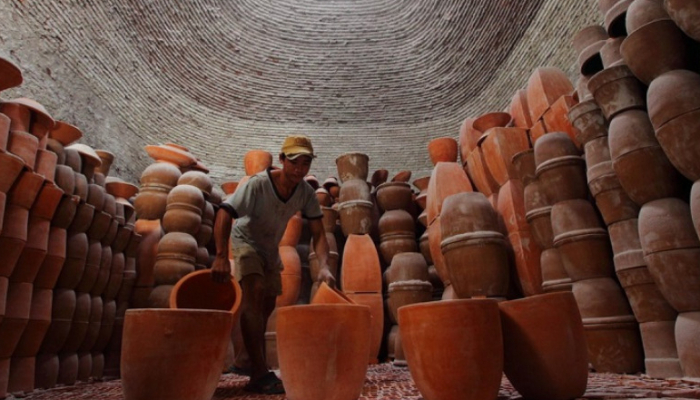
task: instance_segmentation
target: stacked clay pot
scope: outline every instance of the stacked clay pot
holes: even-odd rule
[[[554,245],[559,249],[564,266],[573,283],[572,290],[580,311],[586,335],[589,359],[596,371],[602,372],[631,373],[641,371],[643,367],[643,356],[638,325],[623,291],[614,278],[613,258],[608,235],[590,202],[585,199],[573,199],[562,201],[554,205],[552,211],[552,225],[554,236]]]
[[[462,163],[464,171],[466,172],[477,190],[483,193],[487,196],[497,193],[499,184],[496,181],[489,170],[486,163],[486,158],[481,147],[486,132],[491,129],[501,127],[509,127],[512,123],[512,118],[510,114],[503,112],[493,112],[484,114],[473,120],[470,126],[466,127],[466,132],[464,136],[460,136],[460,144],[463,148],[462,153]]]
[[[382,275],[379,257],[374,243],[369,235],[359,235],[351,234],[347,239],[343,252],[340,286],[349,299],[358,304],[369,306],[372,318],[370,330],[371,337],[368,358],[369,363],[376,363],[384,328],[384,306],[382,294]]]
[[[336,158],[336,164],[338,169],[338,173],[342,183],[340,189],[338,201],[338,210],[341,227],[345,236],[352,234],[362,235],[370,233],[373,227],[373,212],[374,206],[367,181],[368,171],[368,159],[367,155],[359,153],[348,153]]]
[[[445,293],[449,294],[454,292],[452,289],[447,289],[450,285],[450,276],[446,266],[441,247],[442,238],[441,229],[441,219],[442,205],[445,199],[451,195],[463,192],[472,192],[472,187],[470,181],[464,171],[458,163],[440,162],[434,166],[427,189],[427,202],[426,206],[428,243],[431,257],[437,274],[445,287]]]
[[[390,265],[395,255],[406,252],[414,252],[418,251],[418,244],[416,238],[416,229],[414,219],[408,212],[403,209],[392,209],[383,213],[379,220],[378,228],[379,228],[380,239],[379,250],[383,260],[386,265]]]
[[[669,304],[679,313],[675,325],[675,337],[679,360],[684,376],[696,377],[700,376],[700,360],[697,353],[699,331],[697,322],[700,309],[700,297],[699,292],[700,284],[697,261],[700,244],[693,223],[690,206],[681,199],[667,198],[649,202],[642,207],[639,217],[639,234],[644,257],[651,275]]]
[[[539,67],[534,70],[527,82],[526,95],[527,109],[530,117],[529,136],[533,146],[547,133],[562,130],[572,135],[572,130],[566,114],[572,103],[572,98],[567,98],[573,91],[573,85],[563,71],[555,67]]]
[[[451,283],[457,296],[461,298],[483,297],[506,298],[509,285],[509,263],[506,239],[499,229],[497,213],[483,194],[474,192],[464,192],[449,196],[445,199],[442,207],[440,227],[441,240],[440,247]]]

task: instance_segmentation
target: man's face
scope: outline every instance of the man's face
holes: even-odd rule
[[[295,184],[301,182],[308,173],[311,167],[312,159],[310,156],[300,156],[292,160],[285,157],[281,161],[285,175]]]

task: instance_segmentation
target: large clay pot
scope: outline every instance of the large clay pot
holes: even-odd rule
[[[229,312],[209,310],[155,310],[133,309],[126,312],[124,321],[121,363],[122,387],[125,400],[152,399],[210,400],[219,381],[234,319]]]
[[[440,216],[438,216],[433,222],[433,223],[428,226],[426,231],[428,236],[428,248],[430,255],[430,257],[433,262],[436,273],[442,282],[446,285],[450,284],[450,278],[448,270],[445,264],[445,260],[441,248],[441,241],[442,243]]]
[[[458,154],[458,143],[454,138],[448,137],[443,137],[439,138],[433,139],[428,143],[428,151],[432,165],[437,165],[438,162],[456,162]]]
[[[464,171],[467,172],[469,178],[474,184],[477,190],[488,196],[498,191],[498,184],[491,175],[485,163],[484,157],[480,148],[476,146],[469,154],[465,164],[463,166]]]
[[[684,33],[696,41],[700,41],[700,26],[697,22],[700,15],[700,7],[695,3],[682,0],[664,0],[664,7],[670,17]]]
[[[643,109],[645,105],[645,99],[644,86],[633,74],[629,67],[623,64],[605,69],[592,77],[588,83],[588,87],[596,102],[600,107],[603,113],[608,120],[612,119],[617,113],[631,109]]]
[[[626,29],[629,35],[631,34],[643,26],[651,22],[662,19],[668,19],[669,17],[663,6],[663,0],[634,0],[628,8],[625,18]]]
[[[404,182],[389,182],[381,184],[377,187],[376,192],[377,203],[382,211],[387,211],[399,209],[406,210],[410,209],[413,192],[411,189],[409,184]]]
[[[512,116],[513,126],[527,129],[532,126],[532,122],[527,101],[527,91],[520,89],[514,94],[509,107],[509,112]]]
[[[141,186],[140,190],[134,201],[134,205],[138,218],[154,220],[162,218],[166,210],[168,193],[176,185],[181,173],[178,167],[170,163],[162,162],[149,165],[142,173],[140,180]]]
[[[533,238],[541,249],[545,250],[553,247],[553,236],[551,222],[551,203],[546,197],[544,191],[540,189],[541,183],[536,179],[524,188],[523,198],[525,213],[525,217],[531,231]]]
[[[272,164],[273,159],[272,154],[266,151],[262,150],[248,150],[244,156],[244,168],[246,176],[251,176],[263,171],[270,167]]]
[[[586,390],[588,377],[588,361],[583,326],[576,302],[572,294],[568,292],[558,292],[499,303],[504,344],[504,372],[514,387],[524,398],[548,400],[565,400],[581,397]]]
[[[555,132],[546,135],[535,143],[535,150],[536,176],[540,183],[540,189],[545,193],[545,197],[553,204],[566,200],[575,199],[585,199],[588,195],[588,189],[584,161],[578,154],[578,150],[567,134],[562,132]]]
[[[475,120],[475,118],[466,118],[460,127],[460,132],[459,136],[458,141],[460,156],[460,160],[462,164],[466,163],[467,157],[469,153],[477,146],[477,141],[482,133],[473,127],[473,123]]]
[[[166,209],[162,221],[162,226],[166,233],[173,232],[182,232],[187,233],[193,236],[197,234],[200,228],[202,220],[201,218],[205,203],[203,192],[197,187],[190,185],[177,185],[168,193]]]
[[[227,311],[233,314],[234,320],[237,320],[242,298],[242,291],[240,286],[233,276],[229,281],[222,283],[214,282],[211,276],[211,270],[200,270],[191,273],[180,279],[175,285],[170,296],[169,303],[171,309],[193,309],[216,310]]]
[[[370,188],[366,181],[358,179],[351,179],[344,182],[341,186],[339,194],[338,201],[341,203],[349,201],[358,200],[370,201],[371,199]]]
[[[637,373],[643,370],[644,364],[643,353],[638,324],[631,315],[600,318],[584,318],[583,321],[589,357],[589,361],[597,372],[610,372],[619,374],[626,373]]]
[[[604,25],[609,36],[614,38],[627,35],[625,20],[626,12],[633,0],[616,0],[618,1],[613,1],[604,13]],[[599,6],[604,0],[599,0]]]
[[[318,288],[311,300],[310,304],[355,304],[355,302],[337,288],[333,288],[329,286],[323,281],[318,287]]]
[[[505,184],[509,179],[516,179],[516,172],[511,161],[513,156],[517,153],[527,150],[530,146],[526,130],[522,128],[492,128],[485,132],[486,136],[485,140],[481,144],[481,148],[485,157],[484,159],[491,174],[497,183],[501,186]]]
[[[508,234],[508,239],[513,250],[514,255],[515,267],[520,288],[525,297],[543,293],[542,285],[541,254],[541,249],[533,239],[529,230],[524,231],[515,231]]]
[[[495,300],[460,300],[415,304],[399,308],[399,327],[403,349],[408,363],[411,375],[420,393],[426,400],[457,399],[475,400],[480,399],[495,399],[498,393],[503,372],[503,338],[498,306]]]
[[[671,19],[660,19],[648,23],[640,27],[625,38],[620,48],[624,61],[637,78],[647,86],[657,77],[666,72],[679,69],[685,69],[689,67],[688,46],[687,38]]]
[[[194,267],[197,251],[197,247],[196,240],[189,234],[177,232],[172,232],[163,236],[158,245],[156,260],[154,266],[154,273],[155,285],[173,285],[183,277],[188,274],[194,271]]]
[[[359,292],[357,293],[369,292],[380,293],[382,289],[382,281],[380,264],[378,254],[375,246],[369,235],[350,235],[346,241],[343,253],[341,280],[341,289],[347,293],[350,292]]]
[[[387,285],[400,281],[412,281],[414,280],[425,281],[429,280],[428,266],[425,259],[422,254],[415,252],[404,252],[394,256],[390,265],[384,273],[385,280]]]
[[[682,376],[684,375],[679,361],[674,330],[675,330],[676,317],[668,321],[657,321],[641,323],[639,325],[644,348],[645,361],[645,372],[650,376],[656,378],[669,378]]]
[[[550,248],[542,251],[540,258],[540,263],[542,274],[542,288],[543,292],[548,293],[559,291],[571,291],[572,287],[572,281],[564,268],[559,250],[555,248]]]
[[[21,70],[14,64],[8,60],[0,57],[0,69],[3,73],[2,78],[0,78],[0,91],[4,90],[21,85],[23,80]]]
[[[358,179],[366,181],[368,176],[368,164],[369,158],[366,154],[358,153],[346,153],[336,158],[336,164],[338,172],[338,176],[341,182],[344,182],[351,179]]]
[[[427,203],[426,208],[428,220],[428,224],[431,224],[436,217],[441,214],[443,201],[449,196],[457,193],[466,192],[472,192],[472,187],[468,178],[461,167],[456,163],[438,163],[433,169],[427,191]]]
[[[370,201],[364,200],[351,200],[346,202],[338,203],[338,212],[341,228],[344,235],[348,236],[352,234],[359,235],[369,234],[372,230],[373,226],[373,218],[372,216],[374,204]]]
[[[366,306],[340,304],[315,304],[280,308],[277,312],[277,344],[281,378],[284,383],[287,397],[291,400],[353,400],[359,397],[364,383],[367,366],[366,354],[370,351],[370,313]]]
[[[397,281],[388,285],[388,307],[390,314],[390,320],[395,324],[398,320],[398,309],[403,306],[416,303],[432,301],[432,285],[427,281],[412,280],[410,281]]]
[[[148,145],[144,147],[145,150],[151,158],[158,162],[164,162],[172,164],[180,168],[194,166],[197,162],[196,158],[191,154],[187,148],[176,144],[167,143],[163,145]]]
[[[279,254],[283,267],[281,274],[282,294],[276,297],[276,307],[282,307],[292,305],[297,303],[301,291],[302,269],[300,257],[295,247],[289,246],[279,246]]]

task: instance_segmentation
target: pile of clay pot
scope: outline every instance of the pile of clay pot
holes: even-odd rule
[[[606,239],[605,227],[612,245],[613,263],[597,271],[589,271],[586,291],[581,288],[581,298],[600,293],[607,308],[581,308],[585,324],[616,318],[620,330],[624,319],[627,331],[626,340],[611,345],[610,349],[626,349],[626,361],[619,359],[611,370],[622,372],[644,371],[652,377],[700,377],[700,264],[699,260],[700,206],[697,199],[700,188],[695,182],[700,178],[700,140],[695,133],[700,125],[698,94],[700,90],[700,76],[692,58],[698,47],[700,6],[693,2],[653,0],[598,2],[605,19],[604,26],[595,25],[582,28],[573,39],[581,74],[577,88],[580,103],[570,109],[569,116],[577,131],[577,140],[585,154],[588,185],[604,224],[593,225],[595,213],[586,206],[589,222],[579,225],[578,229],[596,229],[602,243]],[[624,291],[613,289],[612,269]],[[622,307],[625,293],[630,305]],[[552,219],[559,204],[555,204],[552,213]],[[640,338],[643,350],[638,349]]]
[[[26,98],[0,101],[0,271],[0,399],[11,393],[20,394],[43,388],[108,377],[118,377],[122,326],[136,276],[136,253],[141,237],[134,232],[135,213],[128,199],[138,191],[135,186],[108,176],[113,157],[111,153],[75,143],[83,135],[78,128],[52,118],[43,106]],[[0,91],[21,84],[22,76],[19,68],[0,58]]]

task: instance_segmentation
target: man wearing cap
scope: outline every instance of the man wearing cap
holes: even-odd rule
[[[308,173],[315,154],[309,138],[301,135],[286,137],[279,158],[282,169],[269,169],[253,176],[222,204],[216,216],[214,231],[217,253],[212,269],[212,276],[215,281],[223,282],[230,278],[231,267],[229,261],[229,236],[232,244],[236,278],[241,284],[243,295],[241,306],[241,328],[244,342],[251,362],[250,381],[246,386],[246,390],[266,394],[284,394],[283,382],[266,367],[264,347],[265,343],[264,336],[268,318],[274,309],[277,296],[282,293],[280,272],[282,268],[278,251],[278,246],[290,218],[299,211],[308,219],[316,253],[321,267],[318,280],[334,286],[335,281],[327,267],[328,247],[322,222],[323,215],[313,189],[304,179]],[[236,223],[231,227],[233,217]]]

